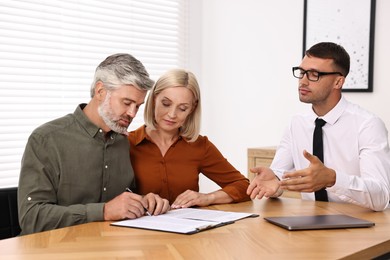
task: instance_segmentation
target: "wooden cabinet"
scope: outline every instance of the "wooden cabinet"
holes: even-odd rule
[[[271,164],[274,157],[276,151],[276,147],[273,146],[271,147],[270,147],[248,148],[248,178],[251,182],[254,177],[256,177],[254,173],[250,172],[250,168],[256,167],[259,166],[269,167]],[[298,192],[284,191],[282,196],[287,197],[296,198],[300,198],[300,193]]]

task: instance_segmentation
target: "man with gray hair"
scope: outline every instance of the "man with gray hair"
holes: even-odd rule
[[[129,219],[141,217],[146,212],[155,215],[165,213],[169,208],[169,202],[152,193],[147,194],[143,197],[125,190],[136,190],[133,170],[129,158],[129,145],[127,139],[127,129],[139,108],[144,102],[147,91],[151,89],[154,83],[150,78],[142,63],[129,54],[115,54],[108,57],[97,67],[93,83],[91,87],[91,101],[87,104],[80,104],[73,113],[47,123],[34,130],[28,140],[22,160],[18,191],[19,220],[22,231],[21,235],[95,221]]]

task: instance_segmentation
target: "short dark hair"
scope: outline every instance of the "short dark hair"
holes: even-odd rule
[[[340,45],[337,44],[332,42],[321,42],[314,45],[304,53],[309,57],[311,56],[314,57],[326,59],[332,59],[335,65],[340,71],[343,75],[345,78],[348,74],[350,69],[350,57],[346,50]]]

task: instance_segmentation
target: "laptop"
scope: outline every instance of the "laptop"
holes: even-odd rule
[[[272,217],[265,217],[264,219],[271,223],[291,231],[300,230],[326,229],[351,228],[373,227],[376,223],[369,221],[353,217],[346,215],[315,215],[313,216],[294,216]]]

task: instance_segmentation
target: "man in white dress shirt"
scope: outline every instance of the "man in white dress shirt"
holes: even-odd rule
[[[293,67],[293,76],[299,79],[298,91],[300,102],[312,104],[312,110],[306,114],[294,116],[285,132],[270,168],[258,167],[250,170],[258,174],[251,183],[247,191],[251,198],[274,197],[280,196],[284,190],[301,192],[302,199],[315,200],[314,193],[322,189],[326,190],[328,201],[351,203],[377,211],[382,211],[388,207],[390,196],[390,154],[387,129],[380,118],[356,105],[349,102],[342,96],[341,90],[349,71],[350,63],[349,55],[342,46],[329,42],[322,42],[311,47],[306,53],[299,67]],[[317,156],[312,155],[313,141],[313,135],[316,117],[327,121],[322,128],[323,134],[323,164]]]

